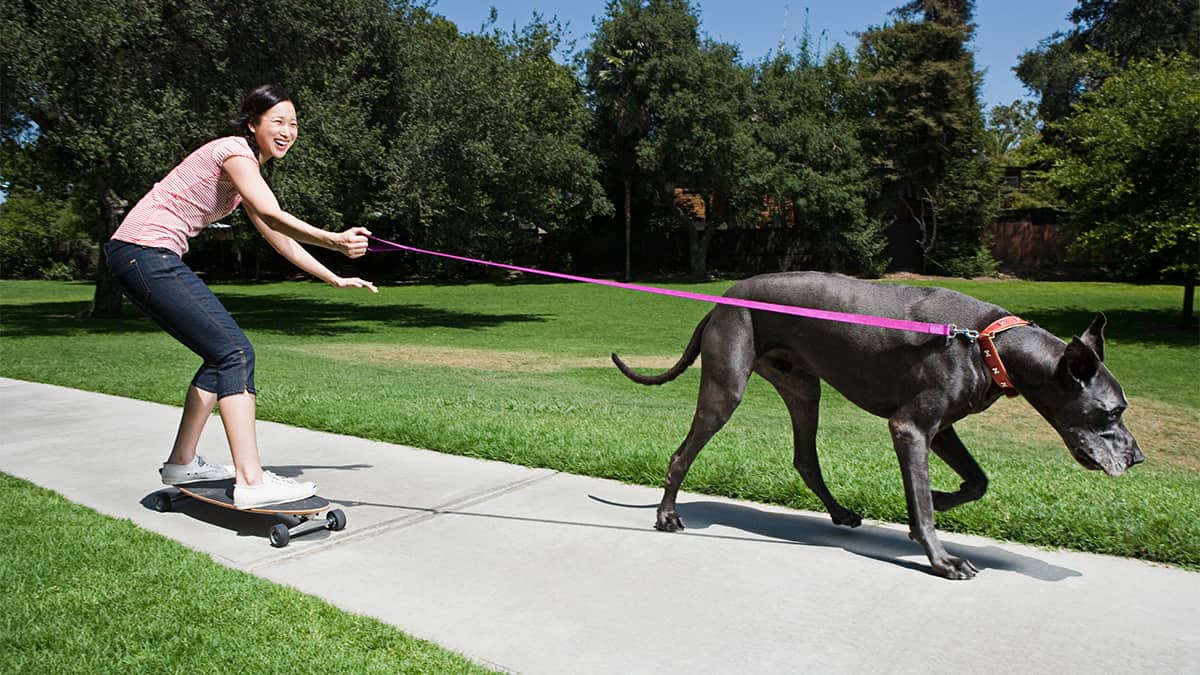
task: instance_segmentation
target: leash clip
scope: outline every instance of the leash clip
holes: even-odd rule
[[[947,344],[957,337],[964,337],[971,343],[976,342],[980,336],[980,332],[979,331],[967,328],[961,329],[954,324],[949,325],[950,330],[947,336]]]

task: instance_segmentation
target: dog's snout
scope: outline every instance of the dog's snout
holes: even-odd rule
[[[1132,451],[1129,466],[1133,466],[1141,463],[1145,461],[1145,457],[1138,446],[1135,444],[1132,449]]]

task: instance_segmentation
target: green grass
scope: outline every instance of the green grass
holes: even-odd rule
[[[254,673],[490,673],[446,650],[403,634],[380,621],[343,612],[311,596],[214,563],[210,558],[125,521],[109,518],[21,480],[0,474],[0,501],[6,516],[0,535],[0,673],[203,672]]]
[[[659,486],[668,460],[686,432],[695,403],[698,368],[665,387],[647,388],[631,383],[603,361],[610,352],[670,361],[677,356],[708,305],[583,285],[543,283],[392,286],[374,296],[305,283],[215,286],[215,290],[247,331],[258,352],[259,415],[265,419],[408,445]],[[1130,556],[1200,569],[1200,351],[1196,334],[1174,329],[1181,292],[1177,287],[1099,283],[949,281],[940,284],[1003,306],[1065,338],[1084,331],[1097,309],[1108,313],[1106,361],[1133,401],[1127,419],[1149,460],[1117,480],[1078,468],[1047,424],[1033,418],[1024,400],[1005,401],[959,425],[960,434],[993,480],[986,498],[937,516],[939,528],[1035,544]],[[0,282],[0,374],[178,405],[197,359],[132,309],[122,321],[81,321],[71,317],[91,295],[90,285],[41,282]],[[700,455],[684,486],[687,490],[821,510],[791,466],[791,430],[783,405],[770,386],[755,378],[734,418]],[[819,446],[827,481],[841,503],[869,518],[904,522],[904,497],[885,425],[827,389],[823,399]],[[955,490],[959,480],[935,461],[933,477],[936,489]],[[729,283],[687,285],[688,290],[719,294]]]

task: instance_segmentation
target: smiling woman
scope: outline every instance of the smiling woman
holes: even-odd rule
[[[187,393],[183,415],[171,453],[159,471],[165,484],[235,478],[234,499],[237,508],[249,508],[300,499],[315,494],[315,484],[278,477],[262,468],[255,432],[255,353],[246,336],[217,298],[182,260],[190,238],[243,204],[251,221],[271,246],[297,267],[337,288],[376,288],[367,280],[339,277],[311,255],[300,243],[332,248],[354,259],[366,254],[368,229],[356,227],[337,233],[316,228],[283,210],[260,170],[266,162],[282,159],[298,138],[297,110],[287,94],[272,84],[251,90],[234,122],[238,134],[215,139],[193,152],[152,188],[129,213],[105,247],[107,263],[123,292],[160,326],[203,359]],[[209,464],[196,454],[198,440],[215,404],[219,407],[235,466]]]
[[[265,155],[272,159],[282,159],[297,137],[299,128],[295,105],[282,90],[272,85],[265,85],[251,92],[241,111],[234,120],[234,124],[242,133],[252,150],[261,158]]]

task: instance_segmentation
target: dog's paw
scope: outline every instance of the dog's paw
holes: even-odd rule
[[[679,531],[685,529],[683,522],[677,512],[673,511],[667,512],[660,512],[657,517],[657,521],[655,527],[657,530],[669,532]]]
[[[862,522],[862,518],[856,513],[850,510],[844,508],[839,511],[833,512],[830,514],[833,522],[838,525],[842,525],[854,528],[859,527]]]
[[[942,559],[931,562],[934,573],[942,577],[953,580],[967,580],[975,577],[979,570],[969,561],[955,556],[946,555]]]

